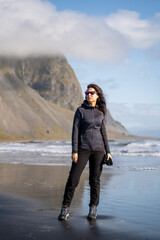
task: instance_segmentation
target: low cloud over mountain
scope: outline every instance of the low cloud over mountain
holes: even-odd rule
[[[68,57],[86,60],[114,62],[126,58],[129,48],[138,49],[147,49],[160,42],[160,15],[158,14],[152,19],[141,19],[138,13],[125,10],[117,12],[108,16],[100,17],[89,16],[85,14],[67,10],[61,12],[57,11],[54,5],[46,1],[38,0],[0,0],[0,14],[1,18],[0,25],[0,54],[3,55],[11,55],[10,54],[18,56],[25,55],[50,55],[62,53]]]

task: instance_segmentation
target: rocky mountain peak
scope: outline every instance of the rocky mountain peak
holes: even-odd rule
[[[73,70],[69,64],[64,56],[56,56],[54,57],[46,57],[28,58],[17,61],[15,72],[18,78],[22,79],[27,85],[34,89],[44,98],[49,101],[56,103],[62,107],[67,108],[71,110],[75,110],[82,102],[82,93],[80,85],[77,79]]]

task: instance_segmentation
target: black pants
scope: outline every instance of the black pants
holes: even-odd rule
[[[104,151],[92,151],[88,150],[80,149],[78,153],[78,161],[77,163],[73,162],[72,163],[71,169],[69,175],[66,185],[62,204],[65,205],[70,206],[75,190],[75,189],[78,185],[81,175],[89,159],[89,174],[90,194],[90,202],[89,206],[96,205],[96,207],[99,203],[100,187],[100,178],[102,170],[102,160],[104,153]]]

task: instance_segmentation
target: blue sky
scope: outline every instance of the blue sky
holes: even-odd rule
[[[54,4],[59,12],[60,11],[61,11],[69,9],[69,10],[76,11],[88,14],[89,15],[104,15],[104,16],[112,13],[115,12],[120,9],[126,9],[132,11],[136,11],[140,13],[142,18],[148,18],[153,17],[154,14],[159,10],[160,6],[159,0],[136,0],[132,1],[128,0],[111,0],[113,1],[105,0],[83,0],[79,1],[69,0],[50,0],[50,2]]]
[[[0,36],[0,54],[5,55],[11,52],[13,55],[42,54],[64,53],[74,70],[84,93],[87,85],[91,82],[97,83],[103,90],[106,97],[108,108],[115,119],[119,121],[133,134],[160,137],[160,66],[160,0],[114,0],[110,1],[104,0],[83,0],[79,1],[67,0],[54,0],[50,1],[38,0],[0,0],[1,31]]]

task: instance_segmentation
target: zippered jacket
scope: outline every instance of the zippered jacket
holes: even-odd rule
[[[85,100],[81,106],[81,107],[77,108],[74,118],[72,132],[72,153],[78,153],[78,149],[84,149],[98,151],[106,151],[106,153],[110,153],[110,152],[107,135],[104,121],[104,114],[97,107],[97,106],[93,107],[88,105],[87,101]]]

